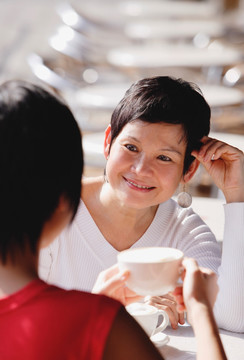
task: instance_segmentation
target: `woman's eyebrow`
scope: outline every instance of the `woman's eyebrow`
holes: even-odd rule
[[[183,156],[183,154],[179,151],[177,149],[171,148],[162,148],[158,150],[160,151],[164,151],[177,153],[178,155]]]
[[[177,153],[178,155],[183,156],[183,154],[179,151],[173,147],[172,148],[170,147],[168,148],[167,146],[166,148],[162,148],[158,150],[161,151],[165,151]],[[140,140],[135,137],[131,135],[127,135],[126,138],[129,139],[133,140],[139,143],[140,143]],[[181,143],[181,140],[180,141]]]
[[[125,135],[126,138],[139,142],[140,142],[140,140],[133,136],[129,135]]]

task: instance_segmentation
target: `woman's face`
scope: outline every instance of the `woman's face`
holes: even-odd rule
[[[111,187],[122,204],[131,207],[139,209],[156,205],[169,199],[175,192],[180,182],[183,178],[183,170],[186,144],[182,125],[176,125],[164,123],[158,123],[152,124],[137,120],[126,125],[114,141],[108,154],[110,143],[110,135],[106,132],[105,145],[105,154],[108,158],[106,173]]]

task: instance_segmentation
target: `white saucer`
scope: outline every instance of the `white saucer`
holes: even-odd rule
[[[170,337],[165,334],[161,332],[158,333],[150,337],[150,339],[154,344],[156,347],[160,347],[166,345],[169,341],[170,339],[168,338]]]

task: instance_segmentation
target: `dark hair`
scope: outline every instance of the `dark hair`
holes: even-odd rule
[[[14,253],[17,249],[24,252],[27,247],[33,254],[37,253],[38,241],[44,224],[51,216],[57,207],[61,194],[67,199],[74,216],[79,203],[81,188],[81,176],[83,168],[83,157],[80,130],[70,110],[60,99],[38,86],[21,81],[8,81],[0,86],[0,260],[5,263],[8,255],[14,258]]]
[[[202,137],[208,135],[210,128],[210,119],[211,113],[210,108],[203,96],[200,89],[196,85],[183,80],[165,76],[146,78],[136,82],[126,91],[125,95],[114,110],[111,119],[111,144],[121,131],[126,124],[133,121],[138,120],[144,121],[150,123],[159,123],[182,124],[185,133],[186,145],[187,143],[183,172],[185,175],[194,158],[191,154],[192,150],[198,149],[202,146],[200,141]]]

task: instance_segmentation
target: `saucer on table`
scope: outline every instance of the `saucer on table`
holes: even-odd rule
[[[156,334],[151,336],[150,339],[154,344],[156,347],[160,347],[166,345],[169,341],[170,340],[168,335],[167,335],[162,332],[160,332]]]

